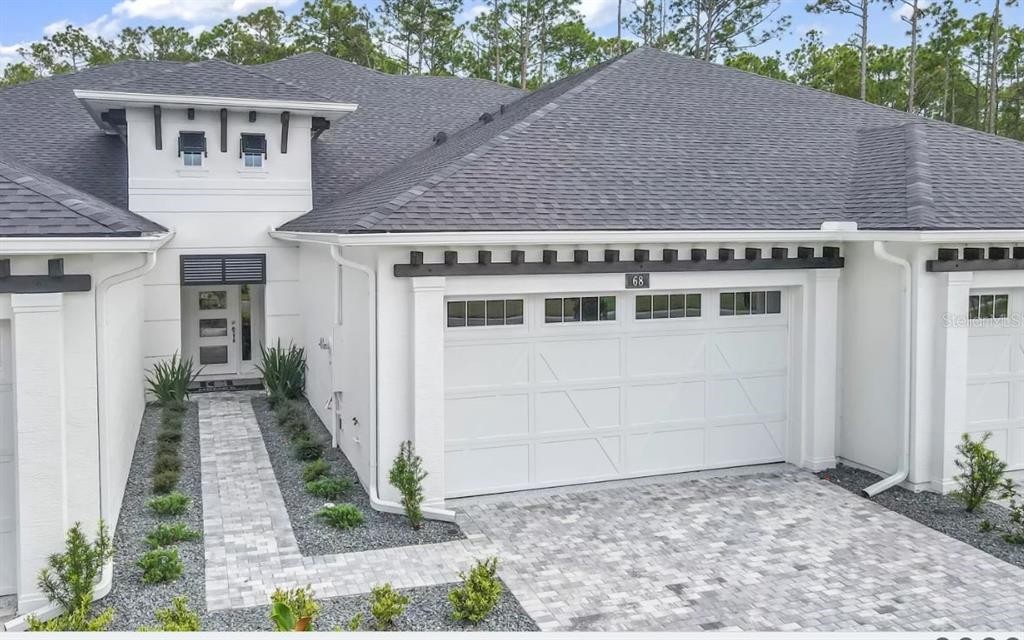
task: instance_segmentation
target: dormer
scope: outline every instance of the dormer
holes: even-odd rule
[[[355,104],[338,102],[246,69],[217,60],[180,65],[100,90],[75,90],[75,94],[104,132],[121,137],[127,148],[129,209],[144,215],[167,213],[236,212],[280,213],[287,219],[312,208],[312,143],[337,119],[357,108]]]

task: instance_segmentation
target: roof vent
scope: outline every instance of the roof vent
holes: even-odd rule
[[[443,144],[447,141],[448,137],[445,131],[438,131],[433,137],[433,142],[437,145]]]
[[[480,116],[479,120],[484,123],[489,123],[494,120],[494,116],[489,112],[485,112]]]

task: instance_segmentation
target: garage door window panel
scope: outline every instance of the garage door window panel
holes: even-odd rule
[[[719,293],[720,305],[719,315],[724,317],[735,316],[781,314],[781,291],[777,290],[767,291],[735,291],[723,292]]]
[[[545,324],[563,323],[615,321],[616,300],[614,296],[585,296],[583,297],[549,298],[545,299]]]
[[[635,316],[636,320],[691,318],[701,316],[701,294],[697,293],[685,294],[662,294],[640,295],[635,298]]]
[[[523,299],[500,299],[491,300],[448,301],[447,306],[447,324],[448,328],[473,327],[487,327],[513,325],[523,325]]]
[[[1009,294],[978,294],[969,296],[969,319],[975,320],[996,319],[1004,319],[1009,317]]]

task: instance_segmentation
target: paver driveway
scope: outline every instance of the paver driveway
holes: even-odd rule
[[[503,578],[543,630],[655,631],[730,630],[1011,630],[1024,628],[1024,571],[803,472],[789,469],[769,473],[693,480],[685,477],[633,482],[581,491],[513,495],[457,502],[466,533],[483,533],[501,553]]]

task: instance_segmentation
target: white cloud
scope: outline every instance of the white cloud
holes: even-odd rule
[[[46,25],[43,28],[43,36],[51,36],[65,29],[71,23],[66,18]]]
[[[489,5],[481,3],[464,7],[457,19],[460,23],[470,23],[472,22],[481,15],[489,11]]]
[[[0,44],[0,73],[7,66],[22,61],[22,58],[18,52],[19,48],[26,48],[32,43],[28,42],[23,42],[10,45]]]
[[[618,5],[617,0],[581,0],[579,9],[583,16],[585,22],[590,28],[595,30],[615,23],[617,15],[617,9]],[[627,0],[623,2],[623,14],[625,15],[630,9],[630,2]]]
[[[112,8],[114,14],[123,18],[144,18],[154,20],[162,20],[175,19],[190,23],[202,21],[218,20],[248,13],[269,6],[281,8],[295,4],[298,0],[122,0]]]
[[[903,2],[899,2],[894,11],[889,14],[891,19],[897,23],[910,19],[913,9],[911,6]],[[918,11],[921,12],[930,5],[930,0],[919,0],[918,5]]]
[[[101,37],[109,39],[116,35],[122,29],[121,21],[108,15],[104,15],[91,22],[82,26],[83,30],[89,35],[93,37]]]

